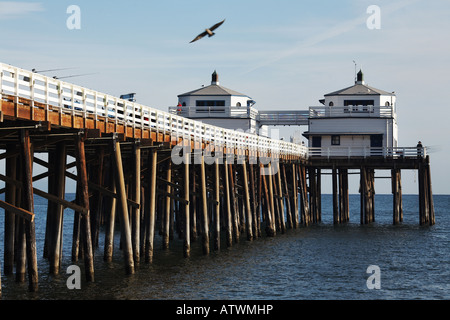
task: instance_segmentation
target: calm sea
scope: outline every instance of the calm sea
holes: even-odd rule
[[[141,263],[133,276],[125,276],[122,254],[118,246],[120,233],[116,233],[116,244],[113,263],[103,262],[103,250],[104,232],[100,234],[99,246],[95,252],[95,283],[86,283],[82,274],[81,290],[68,290],[66,283],[68,276],[65,271],[72,263],[70,258],[73,214],[71,210],[65,211],[63,255],[61,274],[57,276],[48,275],[48,261],[42,258],[47,200],[37,197],[35,203],[39,277],[39,290],[36,294],[27,292],[27,283],[21,284],[15,283],[14,276],[2,276],[3,300],[67,300],[105,299],[164,300],[301,300],[344,299],[348,300],[373,299],[389,300],[394,299],[450,299],[450,195],[434,195],[436,226],[419,227],[418,200],[417,195],[404,195],[404,222],[397,226],[392,226],[392,197],[388,195],[375,195],[376,222],[365,226],[359,225],[359,195],[351,195],[350,222],[344,225],[334,226],[332,220],[331,195],[324,195],[322,202],[322,223],[314,226],[292,230],[272,238],[264,237],[251,242],[246,241],[244,235],[241,243],[203,257],[199,241],[192,244],[192,256],[187,259],[183,258],[181,240],[175,239],[169,252],[160,249],[160,237],[156,235],[156,247],[153,264]],[[372,265],[379,266],[380,289],[369,289],[366,282],[372,274],[367,273],[367,268]],[[0,226],[0,252],[3,262],[3,220]],[[83,273],[83,261],[78,263]]]

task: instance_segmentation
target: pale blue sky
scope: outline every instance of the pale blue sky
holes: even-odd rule
[[[0,1],[0,27],[2,31],[2,44],[0,48],[0,61],[27,69],[77,68],[46,75],[61,76],[84,73],[97,73],[94,75],[70,79],[77,84],[114,95],[136,91],[139,103],[164,110],[177,103],[177,95],[210,83],[211,72],[218,70],[221,85],[247,94],[257,101],[256,107],[260,109],[304,109],[317,104],[324,94],[352,85],[354,77],[354,60],[362,67],[369,85],[388,91],[396,91],[398,106],[399,141],[400,146],[415,146],[418,140],[431,147],[433,189],[435,193],[450,194],[448,160],[450,156],[449,102],[448,95],[450,64],[450,1],[437,0],[387,1],[290,1],[286,0],[194,1],[54,1]],[[67,7],[73,4],[81,8],[81,30],[70,30],[66,27]],[[381,30],[371,30],[366,27],[367,7],[374,4],[381,8]],[[189,44],[196,35],[222,19],[227,19],[214,36]],[[417,193],[416,174],[403,174],[404,193]],[[377,193],[390,193],[390,185],[380,181]],[[281,129],[281,135],[287,137],[299,127],[286,127]]]

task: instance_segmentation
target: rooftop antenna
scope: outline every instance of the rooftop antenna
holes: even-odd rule
[[[74,75],[59,77],[55,76],[52,78],[56,80],[63,79],[77,77],[91,75],[96,74],[98,73],[90,73],[86,74],[82,74]]]
[[[357,65],[354,59],[353,61],[355,68],[355,84],[357,81]]]

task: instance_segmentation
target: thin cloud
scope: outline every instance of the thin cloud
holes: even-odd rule
[[[0,1],[0,18],[4,19],[5,18],[15,18],[32,13],[45,11],[44,7],[43,7],[42,3],[30,2]]]
[[[304,52],[305,49],[312,47],[325,41],[341,35],[353,30],[361,25],[365,25],[368,15],[362,15],[350,20],[345,21],[336,25],[330,29],[318,34],[316,34],[299,42],[294,46],[281,52],[276,56],[261,63],[251,68],[242,74],[246,74],[261,68],[265,67],[290,56]],[[403,1],[382,7],[382,20],[393,13],[421,0],[409,1]]]

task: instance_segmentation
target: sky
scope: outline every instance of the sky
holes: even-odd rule
[[[76,84],[113,95],[135,92],[139,103],[165,111],[177,103],[177,95],[210,84],[212,71],[217,70],[221,85],[246,94],[254,99],[259,110],[306,109],[310,106],[317,106],[324,94],[354,85],[355,65],[364,72],[365,81],[371,86],[390,92],[396,91],[399,134],[399,146],[412,147],[420,140],[430,150],[433,194],[450,194],[450,127],[448,123],[450,117],[448,93],[450,66],[450,0],[394,0],[292,1],[288,0],[168,1],[97,1],[50,1],[0,1],[0,28],[2,32],[0,50],[0,62],[27,69],[44,70],[62,68],[73,68],[45,74],[60,77],[82,74],[90,75],[67,79]],[[418,194],[417,174],[412,171],[402,174],[403,194]],[[223,19],[227,19],[213,37],[189,43],[198,34]],[[379,7],[379,28],[369,28],[367,21],[373,21],[373,11],[366,12],[371,4]],[[69,28],[74,13],[66,9],[75,4],[80,10],[79,28]],[[279,134],[287,139],[296,131],[306,131],[308,127],[282,127]],[[390,185],[386,179],[378,179],[375,186],[377,193],[390,193]]]

